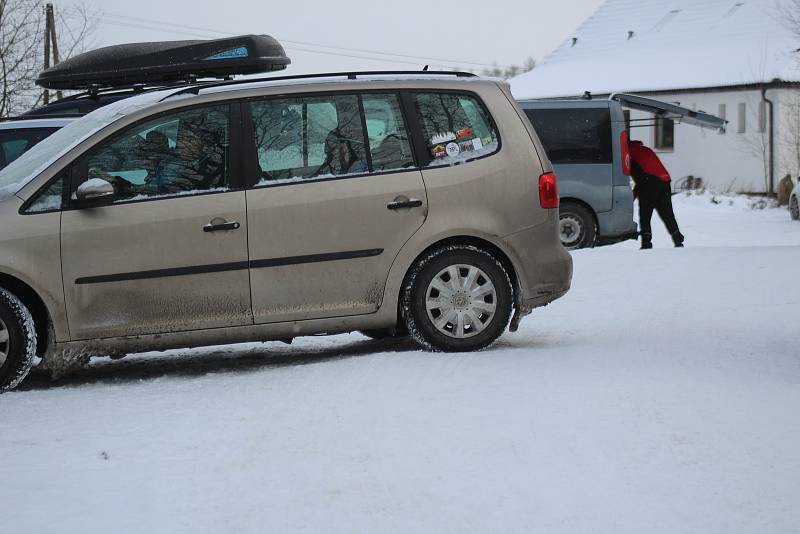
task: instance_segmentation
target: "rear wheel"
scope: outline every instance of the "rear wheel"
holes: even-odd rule
[[[18,298],[4,289],[0,289],[0,392],[11,390],[19,384],[31,369],[36,352],[36,335],[31,314]]]
[[[402,298],[402,313],[409,332],[418,343],[431,350],[452,352],[478,350],[488,346],[502,334],[509,322],[513,306],[513,293],[510,277],[500,262],[488,253],[474,246],[462,245],[451,245],[433,251],[417,262],[407,277]]]
[[[798,200],[797,196],[793,196],[790,200],[790,204],[789,208],[792,220],[796,220],[800,219],[800,203]]]
[[[596,237],[596,229],[594,217],[590,211],[582,205],[572,202],[562,202],[559,208],[559,236],[563,246],[568,249],[578,249],[588,247],[594,244]]]

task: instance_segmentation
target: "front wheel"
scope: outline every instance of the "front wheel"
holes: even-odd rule
[[[434,250],[418,261],[412,268],[405,282],[402,297],[402,314],[409,333],[421,345],[431,350],[451,352],[479,350],[490,345],[502,334],[509,322],[513,306],[513,290],[509,275],[500,262],[488,253],[476,247],[467,245],[451,245]]]
[[[563,246],[568,249],[578,249],[592,246],[596,238],[596,228],[594,218],[591,212],[584,206],[576,203],[567,201],[562,203],[559,208],[559,236]]]
[[[36,352],[36,335],[31,314],[18,298],[4,289],[0,289],[0,392],[11,390],[20,383],[31,369]]]
[[[790,201],[790,205],[789,208],[791,217],[794,221],[800,219],[800,204],[797,197],[793,196]]]

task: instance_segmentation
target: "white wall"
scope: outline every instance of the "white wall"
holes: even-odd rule
[[[652,97],[669,102],[679,102],[682,106],[718,115],[720,104],[726,104],[727,133],[721,134],[689,125],[675,124],[674,151],[657,151],[675,182],[688,175],[702,177],[707,188],[715,191],[762,192],[766,191],[764,158],[761,154],[766,146],[766,134],[758,131],[758,104],[761,100],[761,91],[726,91],[722,92],[702,92],[671,95],[657,94]],[[631,128],[631,138],[641,140],[650,147],[654,147],[655,137],[654,128]],[[737,133],[739,103],[746,103],[746,133]],[[632,112],[632,118],[645,118],[647,114]],[[774,110],[779,113],[780,105]],[[776,184],[779,175],[776,171]]]

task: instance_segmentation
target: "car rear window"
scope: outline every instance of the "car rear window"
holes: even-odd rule
[[[451,165],[471,160],[491,154],[497,151],[499,147],[498,136],[487,112],[481,103],[475,97],[465,94],[443,93],[417,93],[415,97],[415,104],[427,149],[432,159],[429,166]]]
[[[612,146],[610,112],[608,108],[574,108],[572,109],[528,109],[524,110],[537,133],[551,162],[558,164],[596,164],[612,162]]]

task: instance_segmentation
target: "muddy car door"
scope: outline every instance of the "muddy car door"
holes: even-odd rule
[[[84,155],[72,169],[70,208],[62,216],[62,246],[63,278],[70,332],[72,340],[190,330],[252,324],[248,271],[245,192],[237,184],[237,158],[233,157],[231,123],[238,124],[238,106],[218,105],[174,112],[129,128],[107,139]]]
[[[251,102],[254,186],[247,194],[254,322],[261,323],[363,314],[376,311],[381,302],[389,269],[400,248],[423,224],[428,208],[421,173],[416,167],[398,95],[393,93],[335,94],[265,99]]]

